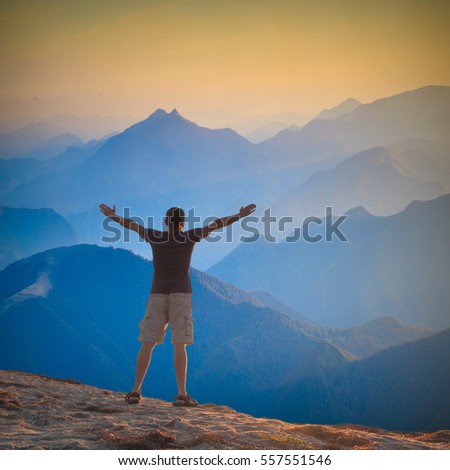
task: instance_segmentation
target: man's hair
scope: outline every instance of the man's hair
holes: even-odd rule
[[[170,228],[172,228],[176,230],[179,230],[180,225],[184,223],[185,221],[185,215],[184,210],[178,207],[172,207],[166,211],[165,224]]]

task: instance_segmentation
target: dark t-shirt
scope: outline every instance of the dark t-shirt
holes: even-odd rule
[[[148,228],[145,233],[145,240],[151,245],[153,256],[154,275],[152,284],[151,293],[161,293],[168,294],[178,292],[191,293],[190,270],[190,263],[194,245],[202,239],[201,234],[201,228],[192,229],[187,231],[178,232],[171,235],[166,231],[160,231]]]

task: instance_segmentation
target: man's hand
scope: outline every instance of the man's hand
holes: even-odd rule
[[[100,204],[99,207],[101,211],[104,215],[125,228],[137,232],[141,238],[145,239],[145,228],[140,225],[136,222],[134,220],[119,216],[116,213],[116,208],[114,204],[112,209],[105,204]]]
[[[238,216],[239,214],[239,218],[245,217],[249,215],[255,211],[256,210],[256,206],[255,204],[251,204],[245,207],[241,207]]]
[[[99,207],[101,211],[106,217],[112,218],[113,217],[117,217],[115,205],[114,204],[112,209],[106,205],[101,203]]]

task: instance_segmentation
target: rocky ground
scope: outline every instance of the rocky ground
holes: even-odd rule
[[[123,398],[123,394],[100,389],[69,380],[53,379],[44,376],[12,371],[0,371],[0,449],[300,449],[304,450],[327,449],[450,449],[450,431],[446,430],[429,433],[410,433],[394,432],[353,425],[334,425],[290,424],[278,420],[259,418],[237,412],[228,407],[211,404],[203,404],[197,408],[179,408],[159,399],[145,398],[137,405],[128,405]]]

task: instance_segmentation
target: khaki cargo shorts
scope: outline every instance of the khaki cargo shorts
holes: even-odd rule
[[[170,324],[170,328],[172,336],[172,343],[178,343],[193,344],[192,294],[188,293],[175,293],[167,294],[155,293],[150,295],[147,303],[145,315],[143,319],[139,324],[140,334],[138,340],[144,342],[163,343],[168,324]]]

